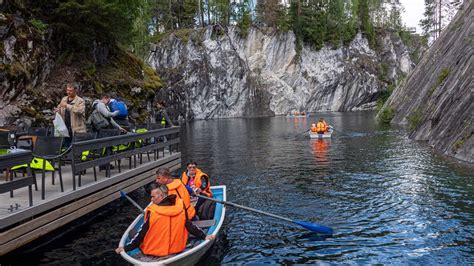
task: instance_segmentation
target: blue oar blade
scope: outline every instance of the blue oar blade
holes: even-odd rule
[[[332,235],[333,233],[333,229],[325,226],[316,224],[310,223],[303,221],[292,221],[295,223],[311,231],[323,234]]]
[[[126,193],[125,193],[122,191],[120,191],[120,194],[122,198],[125,198],[126,197]]]

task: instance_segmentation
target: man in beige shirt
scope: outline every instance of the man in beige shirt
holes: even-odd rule
[[[63,97],[59,105],[54,111],[59,112],[63,119],[69,132],[70,138],[66,140],[65,146],[69,146],[72,136],[76,133],[86,133],[85,114],[85,101],[81,97],[77,96],[77,85],[75,84],[68,83],[66,88],[66,92],[67,96]]]

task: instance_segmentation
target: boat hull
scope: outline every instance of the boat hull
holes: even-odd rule
[[[329,132],[325,132],[324,134],[319,134],[315,132],[311,132],[310,130],[309,134],[310,138],[313,139],[318,139],[331,138],[333,130],[331,128]]]
[[[309,117],[309,115],[287,115],[288,118],[304,118]]]
[[[121,255],[125,260],[135,265],[194,265],[203,257],[213,244],[215,240],[201,240],[198,244],[191,248],[187,249],[181,253],[164,258],[160,258],[143,255],[138,249],[128,252],[122,252]],[[222,226],[225,215],[225,206],[221,204],[216,203],[216,209],[214,216],[215,224],[207,229],[207,234],[213,234],[217,236]],[[130,241],[129,234],[130,230],[134,229],[138,229],[143,222],[143,214],[140,214],[127,229],[123,235],[119,245],[123,246]],[[213,194],[213,198],[223,201],[226,201],[226,186],[212,186],[211,189]]]

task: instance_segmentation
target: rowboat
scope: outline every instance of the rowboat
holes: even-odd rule
[[[324,134],[317,134],[319,133],[309,131],[309,135],[311,139],[316,139],[331,138],[331,137],[333,130],[334,129],[330,128],[329,132],[325,132]]]
[[[309,117],[309,114],[301,115],[288,114],[287,117],[290,118],[304,118]]]
[[[121,252],[121,256],[127,261],[135,265],[195,265],[213,244],[215,240],[195,240],[190,241],[183,252],[163,257],[157,257],[144,255],[138,248],[128,252]],[[195,224],[200,227],[208,235],[212,234],[217,236],[222,226],[225,215],[225,206],[222,204],[216,204],[214,215],[214,220],[199,221]],[[137,231],[143,223],[143,214],[140,214],[131,224],[124,233],[120,241],[120,246],[124,246],[131,241],[132,234],[129,233],[132,231]],[[212,186],[211,189],[214,199],[222,201],[226,201],[226,186]]]

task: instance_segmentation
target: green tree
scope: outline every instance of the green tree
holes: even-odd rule
[[[251,12],[250,2],[249,0],[245,0],[238,6],[238,10],[237,25],[239,29],[240,35],[244,37],[247,36],[248,30],[252,23],[251,18],[250,12]]]
[[[340,43],[341,43],[342,37],[345,33],[347,21],[347,17],[344,12],[344,0],[333,0],[329,2],[328,6],[327,19],[327,26],[326,24],[327,30],[326,41],[330,42],[334,47],[339,47]]]
[[[375,32],[373,24],[371,20],[370,13],[369,4],[369,0],[359,0],[359,12],[360,30],[364,36],[368,39],[369,45],[371,48],[375,47],[376,41],[375,36]]]
[[[135,38],[143,29],[136,24],[135,21],[143,15],[148,7],[146,0],[116,0],[112,1],[98,0],[90,0],[78,1],[69,0],[65,1],[32,1],[33,9],[35,13],[49,24],[53,29],[54,37],[59,46],[66,49],[83,52],[91,50],[94,42],[104,44],[110,44],[118,42],[124,45],[131,45],[137,39]]]

